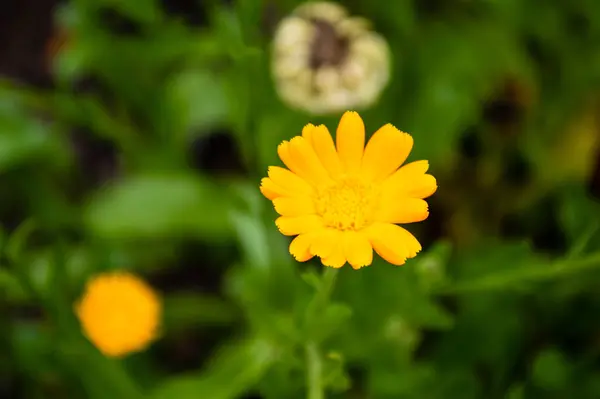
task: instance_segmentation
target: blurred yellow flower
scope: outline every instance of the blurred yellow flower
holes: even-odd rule
[[[359,17],[351,17],[341,5],[331,2],[304,2],[279,23],[273,40],[272,53],[272,72],[276,89],[281,99],[290,106],[315,114],[328,114],[341,112],[347,109],[366,109],[376,102],[390,78],[390,61],[391,55],[388,44],[382,36],[371,30],[368,21]]]
[[[88,282],[82,298],[75,308],[76,313],[80,321],[84,333],[93,344],[104,354],[111,357],[118,357],[143,349],[156,338],[159,326],[162,306],[157,294],[144,281],[133,275],[126,272],[114,272],[97,276]]]
[[[277,153],[287,168],[269,166],[268,177],[261,180],[261,192],[274,203],[275,210],[281,215],[275,222],[282,234],[295,237],[288,250],[299,261],[306,261],[315,256],[320,257],[323,265],[338,268],[347,262],[355,269],[372,264],[373,248],[385,260],[396,265],[403,265],[407,258],[412,258],[421,250],[421,246],[414,236],[398,224],[422,221],[428,217],[428,205],[424,199],[432,195],[437,189],[436,179],[427,173],[428,161],[416,161],[401,167],[413,147],[413,138],[388,123],[375,132],[365,147],[365,126],[358,113],[349,111],[342,116],[337,129],[335,146],[327,127],[310,125],[304,127],[301,135],[279,145]]]

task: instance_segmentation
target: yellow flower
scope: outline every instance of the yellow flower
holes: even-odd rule
[[[425,220],[428,216],[428,205],[423,199],[432,195],[437,189],[436,179],[427,173],[428,161],[416,161],[401,167],[413,147],[413,138],[388,123],[375,132],[365,147],[365,126],[358,113],[349,111],[343,115],[337,128],[335,145],[327,127],[309,124],[303,128],[302,135],[278,145],[278,155],[288,169],[276,166],[269,167],[268,177],[261,180],[261,192],[272,201],[279,216],[275,223],[283,235],[295,236],[288,249],[296,260],[303,262],[315,256],[320,257],[323,265],[338,268],[347,262],[355,269],[372,264],[374,250],[385,260],[396,265],[403,265],[407,258],[413,258],[422,248],[412,233],[397,225]]]
[[[118,357],[143,349],[157,336],[161,311],[161,303],[156,293],[144,281],[133,275],[125,272],[114,272],[97,276],[89,281],[82,298],[75,308],[76,313],[81,323],[83,331],[90,341],[103,353],[107,356]]]

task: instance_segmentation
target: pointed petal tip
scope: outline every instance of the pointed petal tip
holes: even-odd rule
[[[358,113],[354,111],[348,111],[342,115],[336,130],[336,148],[344,169],[349,172],[355,172],[359,169],[363,155],[365,146],[365,125],[362,119]]]
[[[341,120],[347,119],[352,118],[350,119],[360,120],[361,124],[363,120],[359,113],[357,111],[349,110],[342,114]]]
[[[315,129],[315,125],[311,124],[313,123],[309,123],[303,127],[301,134],[301,136],[305,138],[309,143],[312,141],[311,138],[313,133]]]
[[[274,166],[272,165],[267,167],[267,176],[272,179],[273,174],[278,173],[281,169],[285,169],[279,166]]]
[[[350,264],[351,267],[355,270],[357,270],[362,269],[362,268],[371,266],[371,263],[367,264]]]
[[[330,262],[325,259],[326,260],[321,259],[321,262],[323,266],[337,269],[341,268],[346,265],[346,262],[342,263],[344,264]]]
[[[281,203],[279,200],[279,198],[274,198],[272,201],[274,209],[280,216],[283,216],[283,213],[281,207]]]
[[[283,216],[279,216],[274,222],[279,232],[283,235],[291,235],[289,234],[285,234],[287,233],[282,227]]]
[[[310,260],[315,256],[307,253],[301,255],[299,254],[293,253],[290,251],[291,256],[293,257],[295,261],[302,263],[306,262]]]
[[[289,144],[295,144],[300,142],[304,142],[306,139],[305,137],[301,136],[294,136],[289,140]]]
[[[270,200],[272,200],[277,197],[277,193],[276,193],[272,191],[267,187],[266,186],[266,182],[268,178],[262,178],[259,186],[259,190],[264,197]]]
[[[312,256],[309,258],[302,258],[296,257],[296,256],[292,254],[292,256],[296,262],[303,263],[308,261],[314,257]]]

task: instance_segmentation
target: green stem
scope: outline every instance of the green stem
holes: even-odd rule
[[[308,388],[307,399],[324,399],[324,392],[322,380],[322,374],[323,374],[321,358],[317,344],[313,342],[308,342],[305,347],[307,367],[307,384]]]
[[[334,287],[338,272],[338,270],[330,267],[326,267],[321,279],[321,283],[318,289],[308,307],[307,312],[307,317],[308,321],[312,320],[316,314],[326,306],[328,302]]]
[[[327,302],[333,290],[337,277],[338,273],[338,269],[330,267],[326,267],[326,268],[323,274],[322,281],[322,285],[320,291],[323,297],[322,300],[325,302]]]
[[[324,399],[325,396],[322,378],[323,371],[321,358],[318,343],[311,339],[305,344],[305,350],[307,369],[307,387],[308,385],[307,399]],[[307,326],[314,328],[319,324],[317,319],[320,311],[326,307],[333,291],[338,272],[337,269],[326,267],[321,279],[321,283],[311,302],[309,303],[306,316]],[[311,331],[308,336],[312,336]]]
[[[600,252],[577,259],[564,259],[554,262],[549,265],[543,265],[533,268],[506,273],[498,273],[471,281],[462,282],[450,287],[444,287],[437,292],[439,293],[448,294],[467,293],[507,289],[523,283],[527,283],[545,281],[565,276],[600,267]]]
[[[567,258],[572,259],[580,256],[584,251],[589,242],[600,227],[600,223],[591,223],[588,227],[575,243],[575,244],[568,253]]]

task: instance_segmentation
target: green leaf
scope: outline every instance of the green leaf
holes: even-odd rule
[[[506,272],[496,272],[484,277],[458,283],[453,286],[445,286],[440,289],[440,292],[453,292],[457,293],[478,292],[506,289],[512,289],[521,288],[526,284],[554,279],[568,275],[580,273],[587,270],[595,269],[600,267],[600,252],[596,252],[587,256],[576,259],[570,259],[560,260],[550,263],[546,263],[532,259],[529,267],[524,267],[520,270],[510,270]]]
[[[168,379],[153,392],[151,399],[195,399],[199,397],[204,397],[214,399],[234,399],[247,392],[256,384],[271,365],[275,358],[274,347],[269,343],[259,339],[250,339],[250,340],[232,345],[222,350],[205,372],[197,375],[180,376]]]
[[[36,118],[26,114],[13,103],[5,100],[0,92],[0,171],[4,170],[27,161],[45,156],[53,155],[52,151],[56,149],[56,143],[49,131],[49,127]]]
[[[325,388],[329,388],[334,392],[343,392],[347,390],[351,387],[351,380],[345,369],[345,364],[343,356],[337,352],[329,352],[323,359],[325,373],[323,379],[323,385]]]
[[[231,184],[231,191],[234,195],[236,204],[236,209],[232,211],[231,219],[246,260],[252,265],[258,267],[268,267],[273,264],[277,257],[276,251],[282,249],[277,245],[273,245],[273,240],[270,235],[270,227],[267,227],[264,218],[264,213],[265,205],[268,203],[260,193],[258,185],[251,181],[250,182]]]
[[[25,254],[22,263],[19,267],[27,267],[28,282],[34,290],[43,297],[46,298],[57,288],[52,286],[52,282],[55,270],[55,257],[52,250],[42,250]]]
[[[86,224],[92,232],[100,236],[113,239],[158,238],[173,236],[195,235],[213,239],[231,235],[228,198],[225,193],[207,182],[192,175],[178,174],[133,177],[119,182],[96,195],[86,210]]]
[[[270,248],[265,227],[261,219],[238,211],[233,211],[231,217],[231,222],[237,233],[238,239],[245,255],[246,260],[252,265],[259,267],[268,267],[271,263],[271,255],[269,249]]]
[[[234,57],[238,57],[244,55],[246,52],[246,47],[244,43],[244,38],[243,31],[238,14],[231,9],[221,8],[216,8],[213,17],[215,27],[221,41],[221,45]]]
[[[311,320],[308,321],[308,330],[306,334],[310,339],[318,343],[323,341],[338,331],[348,320],[352,314],[352,309],[346,305],[338,303],[331,303],[316,316]]]
[[[315,270],[310,270],[306,272],[301,274],[301,278],[309,285],[316,290],[317,289],[321,286],[321,277],[317,274]]]
[[[16,276],[7,270],[0,268],[0,292],[3,292],[1,297],[5,297],[8,302],[23,302],[29,299],[29,295]]]
[[[173,122],[178,125],[174,130],[183,134],[183,138],[191,132],[210,128],[225,122],[229,114],[227,97],[218,77],[205,70],[188,70],[175,75],[167,86],[167,94],[166,98],[168,109],[173,115]]]
[[[93,255],[87,246],[79,246],[70,248],[65,254],[65,261],[64,266],[65,272],[68,277],[69,283],[71,287],[78,288],[82,286],[89,276],[95,269],[97,260],[93,258]],[[124,263],[120,263],[122,266]]]
[[[32,219],[28,219],[19,225],[8,239],[5,246],[4,250],[9,260],[12,262],[18,263],[27,245],[28,240],[36,229],[36,224]]]
[[[600,218],[590,217],[590,215],[600,215],[600,205],[587,195],[582,187],[573,187],[566,190],[563,196],[559,216],[562,224],[569,237],[572,244],[569,255],[576,256],[600,247]]]

